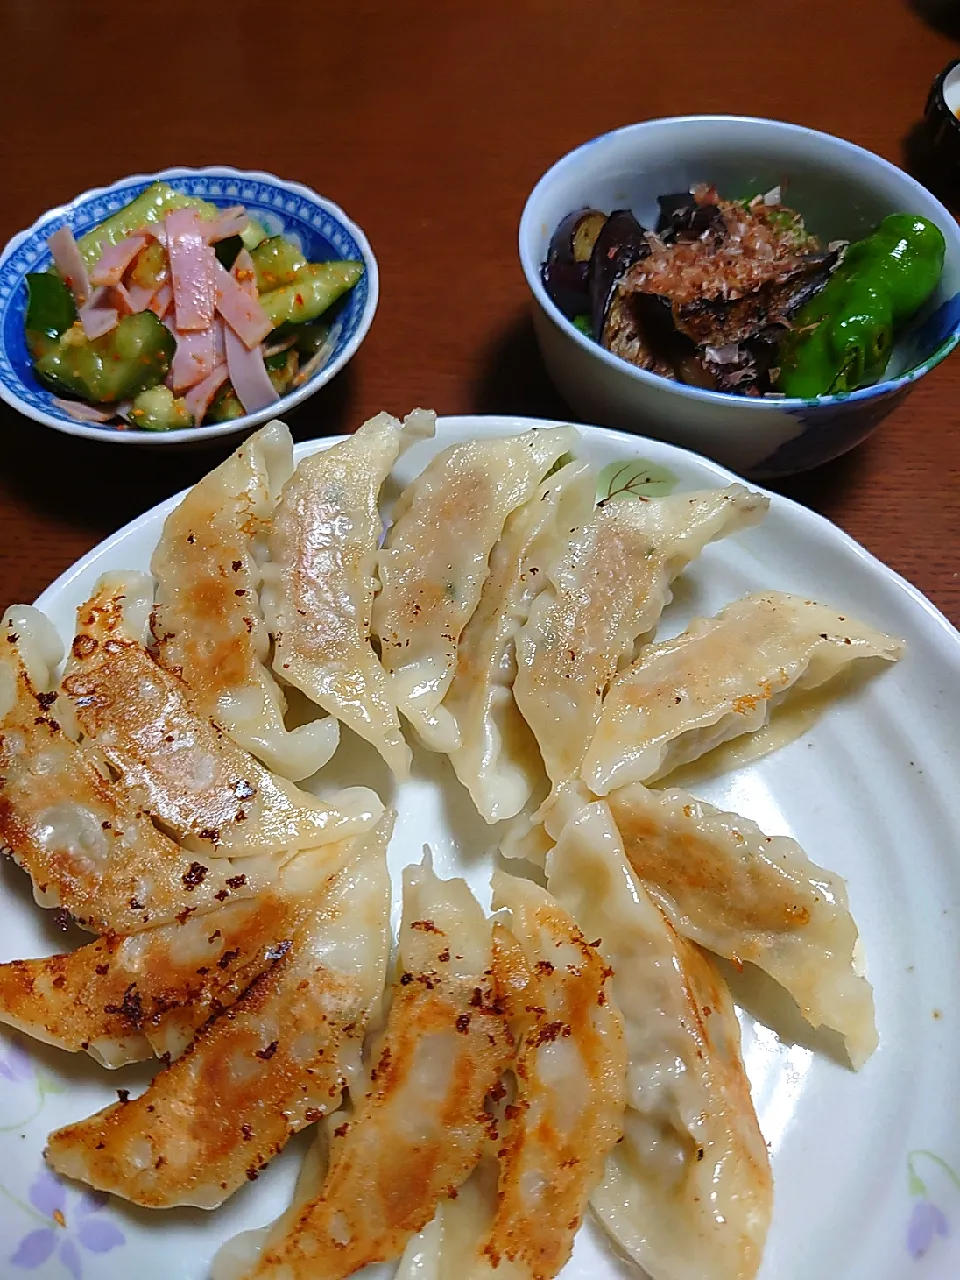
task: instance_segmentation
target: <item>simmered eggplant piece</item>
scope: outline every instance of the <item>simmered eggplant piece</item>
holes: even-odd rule
[[[702,296],[688,302],[673,302],[673,314],[676,328],[695,344],[721,347],[749,341],[757,337],[771,325],[785,325],[800,306],[824,286],[836,262],[836,252],[799,259],[793,267],[740,297]]]
[[[541,279],[549,297],[563,314],[570,319],[589,311],[590,301],[587,264],[565,261],[555,258],[551,258],[541,266]]]
[[[714,203],[702,203],[689,191],[657,197],[660,211],[656,229],[657,234],[666,244],[674,243],[678,240],[699,240],[708,232],[716,244],[722,239],[726,231],[726,226],[719,206]]]
[[[556,228],[551,239],[546,261],[541,268],[541,279],[550,298],[569,319],[589,311],[588,267],[594,243],[607,218],[602,212],[591,209],[583,209],[567,215]]]
[[[578,216],[572,230],[571,240],[573,260],[578,263],[588,264],[596,241],[608,217],[600,211],[592,210],[586,210]]]
[[[608,217],[600,211],[589,208],[584,208],[569,214],[559,223],[552,236],[548,250],[547,261],[551,261],[588,263],[595,241]]]
[[[698,346],[707,345],[722,347],[747,341],[766,327],[771,317],[770,286],[764,285],[743,297],[732,299],[717,297],[702,297],[688,303],[674,304],[672,310],[676,329]]]
[[[667,377],[673,377],[673,361],[669,352],[661,349],[653,342],[639,315],[638,296],[625,293],[615,286],[606,314],[601,339],[601,345],[637,367]],[[677,336],[671,322],[669,327],[672,335]]]
[[[778,339],[781,331],[778,327],[771,327],[750,342],[717,347],[707,346],[703,349],[702,368],[715,390],[745,395],[760,395],[771,389],[770,373],[776,356]]]
[[[798,271],[790,282],[785,282],[785,290],[781,305],[781,312],[785,318],[790,319],[799,311],[801,307],[824,287],[838,264],[841,254],[840,249],[833,249],[828,252],[810,255],[807,259],[804,270]]]
[[[627,271],[652,252],[645,230],[629,210],[614,210],[606,220],[594,244],[589,265],[590,312],[594,335],[598,340],[602,340],[607,312],[613,298],[616,286]]]
[[[674,372],[677,381],[702,388],[706,390],[720,390],[717,379],[708,367],[706,362],[694,349],[679,356],[675,363]]]

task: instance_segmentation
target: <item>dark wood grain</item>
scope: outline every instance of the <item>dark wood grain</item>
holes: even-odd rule
[[[541,172],[571,146],[611,127],[661,114],[720,111],[779,117],[843,135],[899,163],[933,77],[958,48],[904,0],[873,0],[867,21],[859,5],[826,0],[689,0],[682,6],[615,0],[593,7],[567,0],[490,0],[478,6],[427,0],[271,7],[268,18],[261,0],[219,5],[169,0],[161,7],[92,0],[10,0],[0,6],[0,90],[6,143],[0,237],[3,241],[47,208],[94,184],[172,164],[230,163],[299,179],[341,203],[369,233],[383,273],[381,306],[370,337],[347,372],[290,419],[299,438],[351,429],[381,407],[401,412],[421,403],[444,413],[506,411],[551,416],[565,412],[540,365],[529,323],[526,289],[516,258],[516,227],[526,195]],[[936,369],[867,444],[843,460],[783,485],[784,491],[827,515],[929,595],[956,622],[960,621],[960,357]],[[150,505],[195,479],[227,452],[224,447],[183,451],[118,448],[69,439],[26,421],[0,409],[0,603],[29,599],[95,542]]]

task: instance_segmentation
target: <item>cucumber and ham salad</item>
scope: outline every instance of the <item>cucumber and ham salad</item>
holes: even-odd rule
[[[364,265],[356,261],[309,262],[294,241],[268,234],[240,205],[224,210],[159,182],[78,240],[66,225],[48,237],[54,267],[27,276],[26,338],[37,380],[57,397],[56,403],[77,420],[159,431],[224,422],[267,407],[316,372],[330,353],[328,311],[361,277]]]

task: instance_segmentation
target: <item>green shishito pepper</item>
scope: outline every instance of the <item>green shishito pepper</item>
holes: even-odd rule
[[[793,328],[780,343],[778,390],[788,396],[805,398],[850,391],[879,381],[888,363],[896,330],[920,308],[938,285],[943,265],[946,244],[938,226],[917,215],[897,214],[886,217],[872,235],[850,246],[826,286],[795,315]]]
[[[38,354],[33,369],[39,381],[55,393],[78,397],[92,403],[112,403],[135,396],[141,391],[158,384],[167,374],[176,346],[175,338],[152,311],[124,316],[113,330],[96,339],[87,339],[79,325],[71,327],[54,341],[46,338],[30,346]]]
[[[304,266],[298,271],[293,282],[261,294],[258,300],[275,328],[284,323],[305,323],[318,318],[339,298],[356,284],[363,272],[363,263],[351,261],[331,261]]]
[[[196,197],[191,197],[176,191],[165,182],[155,182],[130,203],[82,236],[77,243],[88,269],[92,267],[99,259],[104,249],[117,243],[147,226],[159,225],[170,211],[185,208],[195,208],[204,220],[213,220],[223,211],[217,206]],[[252,217],[240,234],[245,246],[251,250],[266,237],[265,229]]]

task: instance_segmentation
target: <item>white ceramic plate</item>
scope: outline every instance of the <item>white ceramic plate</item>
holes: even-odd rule
[[[772,1153],[777,1202],[762,1273],[763,1280],[900,1280],[956,1277],[960,1262],[960,1180],[960,1111],[956,1080],[960,1049],[958,982],[960,875],[953,801],[960,762],[957,690],[960,685],[960,637],[923,597],[821,517],[776,496],[763,526],[710,547],[681,584],[664,620],[664,634],[752,589],[774,587],[817,596],[903,637],[910,645],[904,661],[846,695],[803,737],[771,756],[700,787],[704,798],[751,816],[772,833],[792,834],[816,860],[846,876],[876,999],[881,1048],[858,1075],[831,1058],[812,1034],[780,1020],[782,1036],[743,1013],[744,1053],[760,1121]],[[285,1207],[305,1140],[304,1134],[260,1178],[211,1215],[194,1209],[156,1214],[89,1197],[45,1174],[41,1155],[47,1131],[108,1104],[118,1087],[137,1088],[150,1074],[140,1066],[109,1075],[90,1061],[7,1037],[0,1040],[0,1276],[81,1277],[109,1280],[203,1280],[218,1244],[241,1229],[269,1221]],[[488,905],[490,858],[497,834],[476,817],[444,759],[420,753],[412,779],[395,795],[400,814],[390,853],[392,872],[419,858],[424,840],[434,846],[441,875],[463,873]],[[84,558],[46,591],[38,602],[69,639],[76,608],[105,569],[145,568],[174,498],[142,516]],[[724,485],[734,478],[718,466],[668,445],[584,427],[582,452],[598,464],[641,457],[671,469],[685,488]],[[64,945],[49,916],[33,905],[26,876],[8,864],[0,904],[0,960],[42,954]],[[442,419],[436,442],[416,446],[398,467],[402,481],[415,474],[438,447],[479,434],[506,434],[531,425],[521,418]],[[563,1280],[622,1280],[638,1273],[616,1258],[589,1222],[580,1235]],[[394,791],[363,744],[350,743],[324,771],[377,785],[389,802]],[[298,457],[323,445],[299,445]]]

